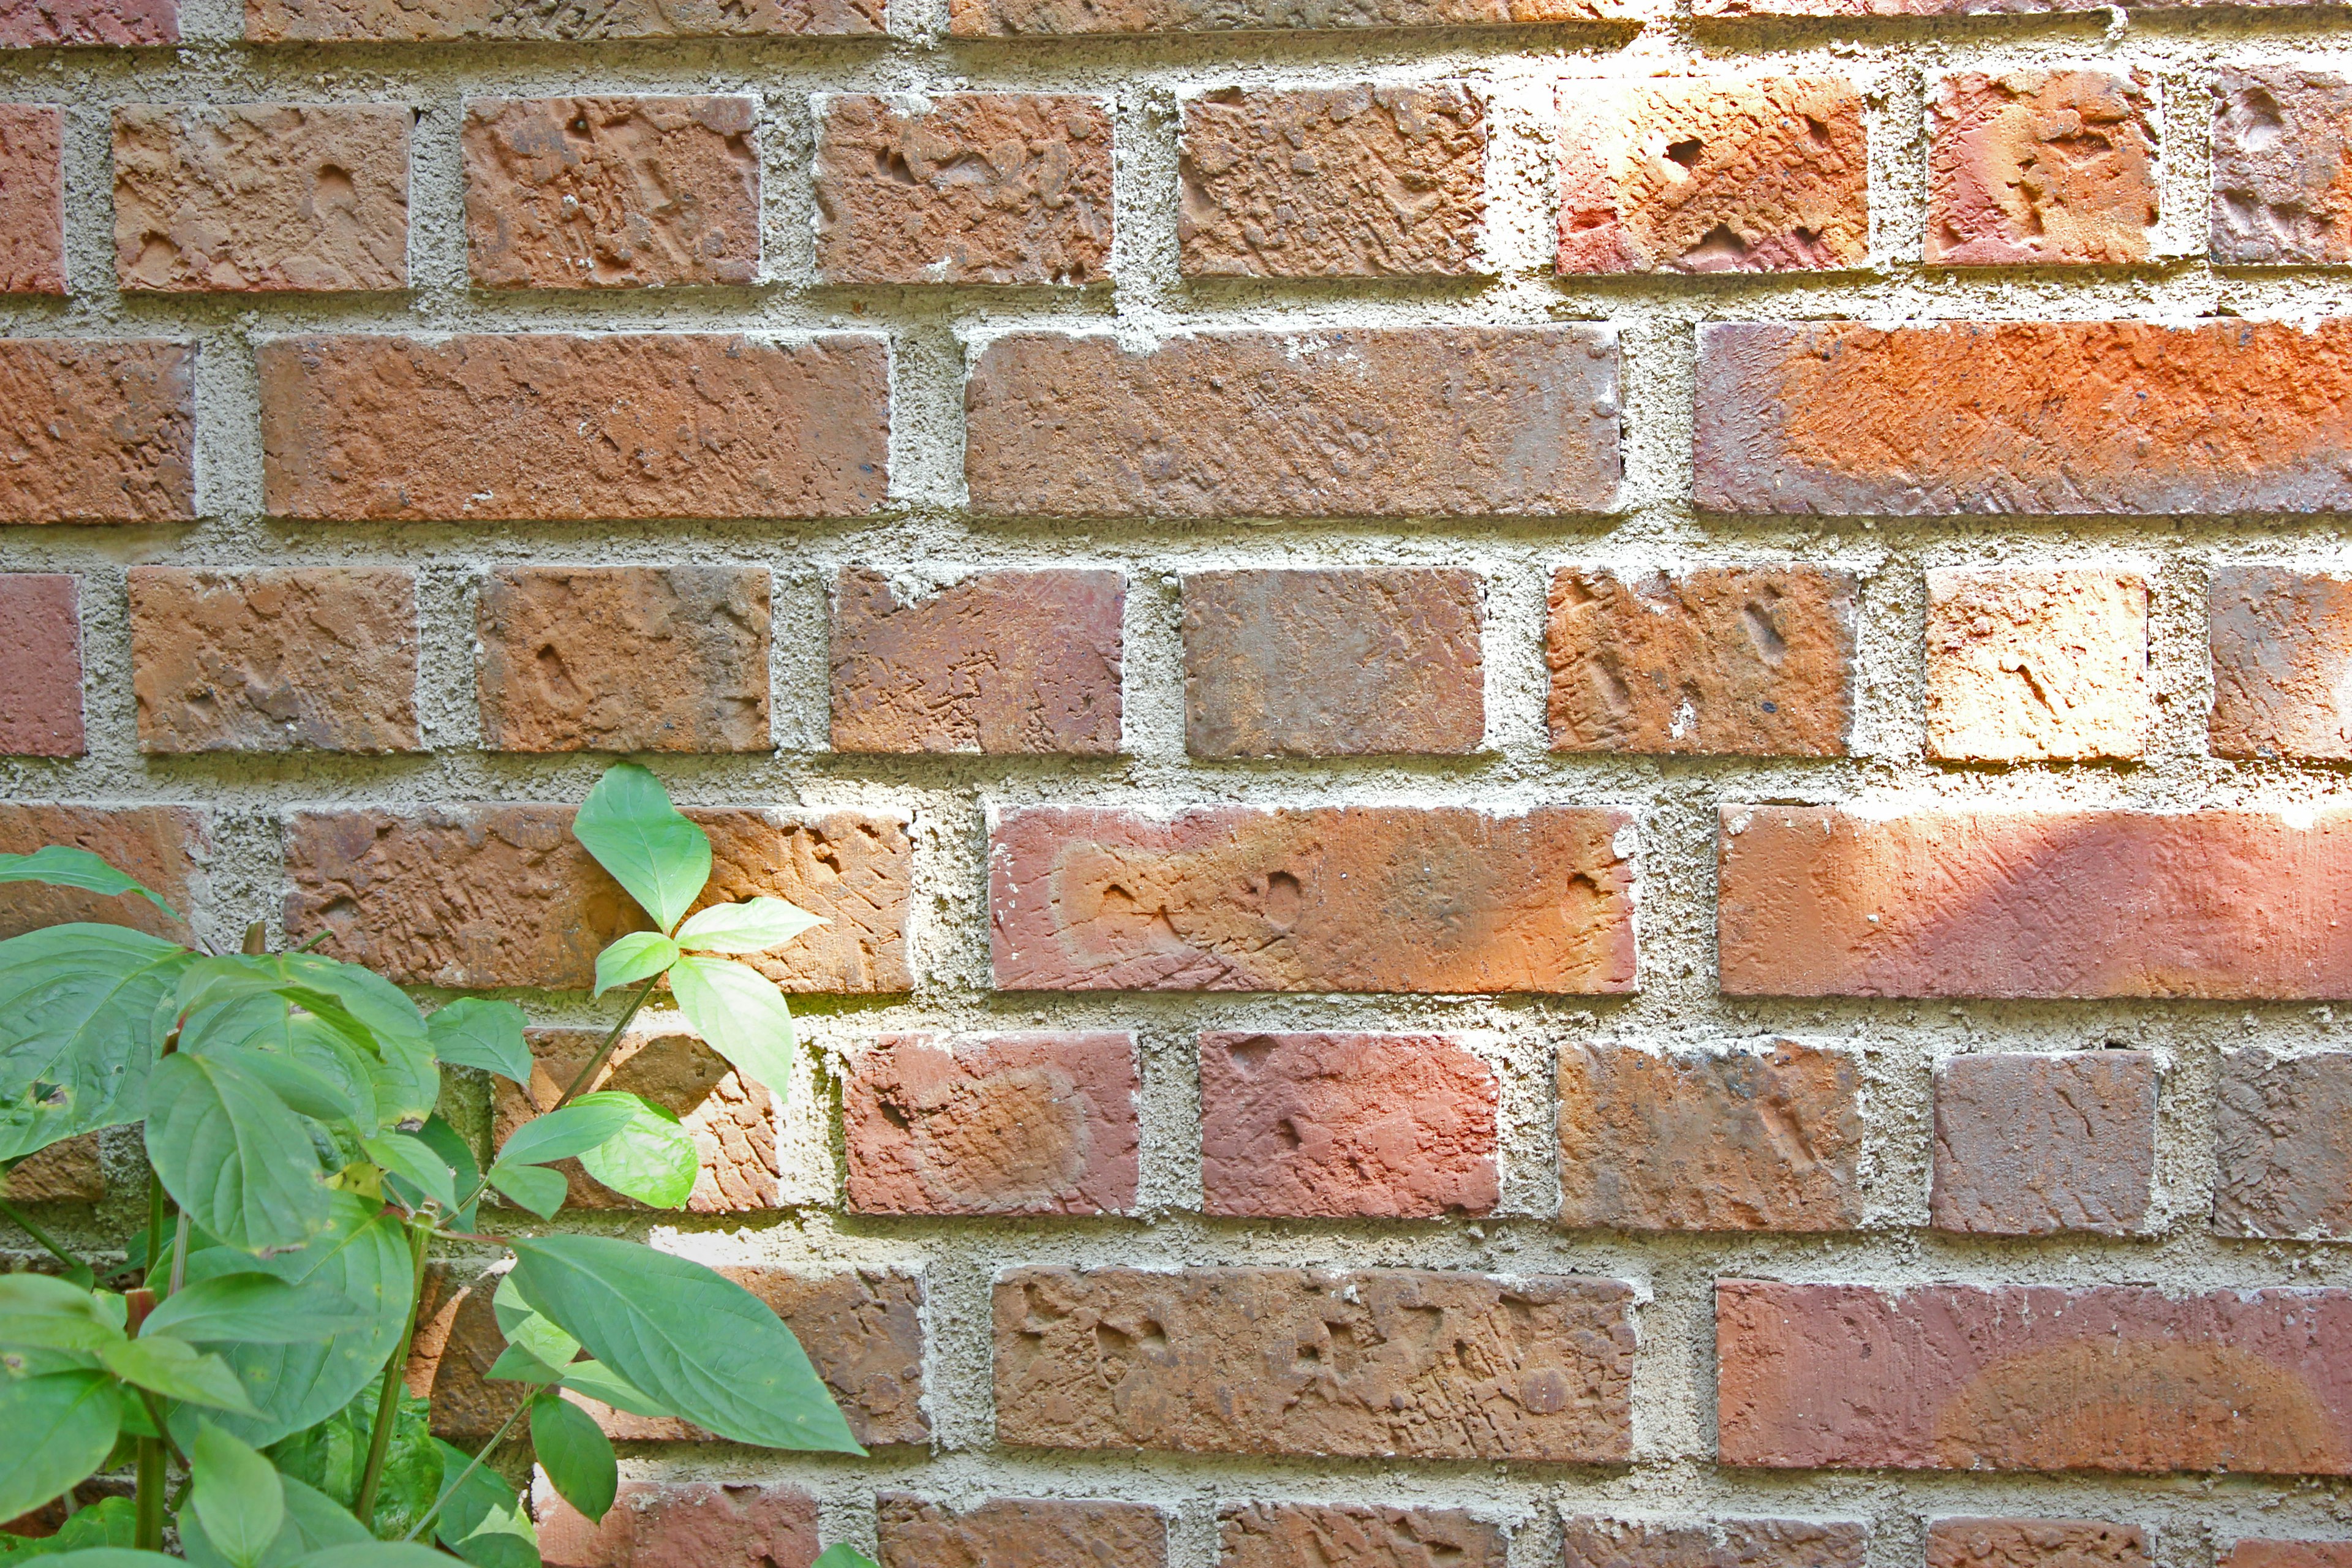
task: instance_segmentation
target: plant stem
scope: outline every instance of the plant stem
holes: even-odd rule
[[[0,1200],[0,1217],[4,1217],[31,1237],[34,1240],[71,1268],[81,1268],[85,1267],[47,1233],[21,1211],[4,1200]]]
[[[561,1110],[588,1088],[611,1057],[626,1027],[645,1004],[661,976],[656,975],[648,979],[635,994],[626,1010],[607,1036],[598,1052],[575,1078],[550,1110]]]
[[[184,1287],[191,1237],[191,1221],[189,1214],[184,1208],[177,1216],[173,1258],[166,1295],[175,1294]]]
[[[410,1351],[424,1284],[424,1260],[431,1232],[426,1226],[413,1225],[409,1228],[413,1282],[412,1296],[398,1344],[385,1369],[363,1472],[353,1509],[354,1517],[373,1531],[374,1507],[396,1418],[400,1389]]]
[[[139,1438],[137,1444],[135,1547],[144,1551],[158,1552],[162,1551],[165,1502],[165,1452],[161,1438]]]
[[[162,1235],[166,1215],[166,1197],[161,1182],[151,1167],[149,1216],[147,1231],[147,1255],[144,1267],[146,1275],[152,1275],[161,1258]]]
[[[445,1484],[440,1497],[427,1512],[404,1537],[404,1541],[413,1541],[431,1525],[441,1510],[442,1506],[505,1439],[516,1424],[530,1407],[536,1394],[521,1401],[455,1479]]]

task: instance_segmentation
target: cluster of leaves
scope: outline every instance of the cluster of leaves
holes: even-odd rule
[[[467,1067],[530,1086],[524,1014],[511,1004],[461,999],[425,1016],[402,991],[366,970],[310,952],[208,954],[117,925],[63,924],[0,942],[0,1169],[81,1132],[141,1122],[152,1178],[150,1227],[131,1241],[129,1264],[105,1278],[58,1246],[61,1274],[0,1274],[0,1521],[41,1506],[101,1471],[134,1466],[137,1491],[76,1512],[57,1536],[0,1552],[58,1558],[54,1568],[140,1568],[170,1542],[201,1568],[424,1568],[452,1554],[480,1568],[540,1568],[530,1517],[488,1458],[525,1416],[538,1463],[557,1492],[592,1520],[614,1505],[618,1468],[610,1441],[565,1390],[637,1415],[681,1417],[728,1439],[772,1448],[863,1452],[800,1345],[768,1307],[711,1269],[638,1244],[598,1236],[482,1236],[478,1208],[487,1193],[549,1219],[568,1193],[557,1162],[574,1159],[604,1185],[656,1208],[682,1205],[695,1183],[698,1152],[674,1113],[628,1093],[585,1091],[637,1010],[665,978],[690,1026],[747,1078],[782,1096],[796,1047],[789,1009],[772,984],[733,956],[774,949],[820,921],[781,900],[761,897],[688,913],[709,879],[709,842],[645,770],[623,763],[604,775],[577,815],[573,833],[658,928],[621,937],[597,961],[597,990],[638,987],[600,1053],[549,1110],[512,1132],[485,1171],[464,1136],[437,1112],[443,1067]],[[471,1456],[430,1436],[423,1405],[401,1387],[426,1259],[437,1240],[502,1247],[510,1258],[493,1300],[506,1348],[488,1373],[527,1391],[505,1426]],[[163,900],[87,851],[53,847],[0,859],[0,879]],[[865,1563],[851,1548],[835,1547],[821,1568]]]

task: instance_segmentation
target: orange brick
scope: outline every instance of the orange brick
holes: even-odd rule
[[[67,292],[63,232],[62,110],[34,104],[0,105],[0,294],[62,295]],[[0,36],[9,24],[0,19]]]
[[[0,1175],[0,1196],[19,1204],[103,1202],[107,1194],[98,1134],[90,1133],[64,1140],[37,1152]]]
[[[466,39],[600,42],[640,38],[745,37],[877,35],[885,30],[885,0],[613,0],[610,4],[547,5],[529,0],[246,0],[246,38],[254,43],[346,42],[422,42]]]
[[[1503,1530],[1462,1510],[1329,1506],[1298,1503],[1255,1503],[1221,1510],[1219,1568],[1319,1568],[1345,1563],[1351,1568],[1507,1568],[1507,1542]]]
[[[1574,1515],[1564,1521],[1565,1568],[1864,1568],[1868,1530],[1859,1523],[1822,1523],[1786,1519],[1719,1519],[1706,1523],[1676,1524]]]
[[[36,883],[0,883],[0,940],[68,921],[122,924],[183,942],[192,935],[184,921],[200,898],[212,847],[204,816],[193,809],[173,806],[102,807],[74,805],[0,804],[0,854],[26,854],[53,843],[92,851],[160,896],[183,920],[173,921],[143,898],[129,894],[107,897]]]
[[[2299,1541],[2242,1538],[2219,1558],[2221,1568],[2352,1568],[2352,1540]]]
[[[181,40],[177,0],[44,0],[38,5],[18,4],[0,11],[0,47],[32,47],[79,45],[137,46],[174,44]]]
[[[1931,1521],[1927,1538],[1926,1568],[2151,1568],[2147,1534],[2137,1527],[2075,1520],[1951,1518]]]
[[[193,374],[195,351],[187,345],[153,340],[0,339],[0,523],[185,521],[194,519]]]
[[[2004,73],[1960,72],[1938,82],[1929,105],[1929,193],[1923,258],[1930,265],[1962,267],[2139,262],[2147,259],[2158,215],[2157,146],[2150,79],[2147,72],[2021,69]]]
[[[80,756],[85,749],[78,578],[67,574],[0,574],[0,755]]]
[[[612,1508],[594,1524],[567,1503],[540,1473],[535,1475],[531,1500],[542,1562],[550,1568],[808,1568],[819,1553],[817,1504],[806,1491],[791,1486],[621,1480]]]
[[[2038,570],[1929,570],[1925,628],[1927,755],[1947,761],[2006,762],[2140,757],[2155,721],[2155,704],[2147,676],[2148,588],[2146,577],[2132,572],[2082,568]]]

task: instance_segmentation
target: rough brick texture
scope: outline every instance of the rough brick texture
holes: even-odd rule
[[[1620,475],[1616,334],[1607,327],[1200,331],[1169,336],[1149,352],[1129,352],[1110,336],[1013,333],[996,339],[977,356],[967,388],[965,476],[972,506],[982,512],[1056,516],[1292,517],[1580,513],[1612,506]]]
[[[1718,979],[1725,993],[1750,995],[2235,997],[2327,998],[2352,994],[2352,909],[2338,908],[2338,893],[2352,860],[2352,818],[2326,810],[2307,821],[2252,811],[2205,810],[2164,814],[2114,810],[1958,809],[1852,815],[1832,807],[1724,807],[1718,858]]]
[[[1929,192],[1923,257],[1930,264],[1952,267],[2129,263],[2147,260],[2158,215],[2157,150],[2151,78],[2144,71],[2018,69],[2003,73],[1959,72],[1941,79],[1929,100]]]
[[[1121,743],[1124,581],[1118,571],[984,572],[903,602],[889,578],[869,568],[844,567],[833,600],[831,658],[831,744],[843,752],[964,752],[1112,755]]]
[[[0,1196],[18,1204],[103,1202],[107,1194],[98,1133],[74,1137],[51,1145],[25,1159],[0,1176]]]
[[[1404,27],[1486,26],[1628,18],[1655,10],[1654,0],[950,0],[950,34],[960,37],[1046,36],[1090,33],[1131,34],[1380,29]]]
[[[1456,807],[1203,808],[1162,821],[1116,809],[1030,807],[1001,814],[992,833],[990,911],[995,984],[1005,990],[1134,990],[1606,993],[1633,989],[1632,868],[1619,843],[1631,840],[1629,814],[1606,808],[1541,807],[1510,816]]]
[[[535,1479],[531,1500],[542,1561],[551,1568],[807,1568],[820,1552],[816,1503],[805,1491],[788,1486],[684,1482],[664,1483],[623,1479],[610,1510],[595,1524],[562,1499],[541,1473]]]
[[[1887,329],[1850,322],[1701,325],[1695,455],[1697,505],[1717,512],[1923,515],[2007,512],[2050,515],[2341,511],[2352,504],[2352,321],[2323,320],[2308,325],[2231,320],[2176,327],[2134,322],[1958,322]]]
[[[1864,1286],[1795,1285],[1731,1280],[1717,1285],[1718,1447],[1722,1463],[1742,1467],[2148,1471],[2190,1470],[2334,1475],[2352,1470],[2352,1292],[2325,1289],[2223,1290],[2176,1299],[2139,1287],[1918,1286],[1893,1292]]]
[[[16,338],[0,341],[0,523],[180,521],[194,518],[193,378],[194,349],[180,343],[130,339],[101,341]]]
[[[479,99],[467,103],[461,132],[469,275],[485,288],[556,289],[751,284],[758,279],[761,250],[759,165],[751,138],[757,101],[741,96]]]
[[[720,334],[616,334],[609,336],[467,334],[433,342],[396,336],[324,336],[268,341],[258,349],[265,505],[274,515],[328,521],[833,516],[862,513],[879,504],[887,489],[888,402],[886,347],[876,336],[832,333],[789,344]]]
[[[37,883],[0,883],[0,940],[46,926],[70,921],[91,921],[128,926],[181,942],[191,936],[186,922],[201,895],[212,846],[204,817],[194,809],[170,806],[105,807],[68,805],[0,803],[0,854],[28,854],[46,845],[63,844],[92,852],[158,895],[181,918],[176,920],[134,894],[106,896]]]
[[[2209,581],[2210,647],[2213,686],[2208,743],[2220,756],[2352,760],[2352,696],[2346,678],[2352,673],[2352,579],[2334,574],[2300,573],[2278,566],[2247,564],[2217,566]]]
[[[1108,103],[1094,97],[1008,93],[955,93],[928,97],[822,96],[816,110],[818,139],[813,174],[816,208],[816,264],[819,279],[831,283],[1087,285],[1106,279],[1112,239],[1112,121]]]
[[[85,751],[78,579],[67,574],[0,574],[0,755],[63,757],[79,756]]]
[[[762,752],[769,749],[770,580],[766,569],[712,566],[507,569],[484,578],[478,601],[478,687],[483,746],[509,752]]]
[[[1929,570],[1925,635],[1927,747],[1929,755],[1950,761],[1997,762],[2140,757],[2156,719],[2147,670],[2148,586],[2138,573],[2099,569],[1969,570]]]
[[[1928,1527],[1926,1552],[1926,1568],[2150,1568],[2147,1536],[2139,1527],[2076,1520],[1952,1518],[1933,1521]]]
[[[176,43],[180,37],[177,0],[35,0],[11,5],[0,13],[0,47],[34,47],[58,45],[156,45]]]
[[[59,109],[35,104],[0,105],[0,294],[63,295],[67,290],[63,232],[64,212],[62,153],[63,115]],[[0,21],[0,34],[5,34],[6,21]]]
[[[1706,1523],[1685,1524],[1572,1516],[1564,1521],[1564,1568],[1864,1568],[1867,1541],[1867,1529],[1861,1524],[1774,1519],[1724,1519]]]
[[[1942,1230],[1991,1235],[2046,1235],[2066,1230],[2127,1236],[2145,1226],[2155,1165],[2158,1084],[2155,1059],[2147,1052],[2110,1050],[2063,1054],[1990,1053],[1950,1057],[1936,1064],[1931,1223]]]
[[[1628,577],[1602,568],[1561,568],[1551,578],[1546,642],[1549,683],[1547,712],[1552,750],[1559,752],[1822,756],[1845,756],[1853,721],[1856,583],[1852,574],[1808,568],[1739,568]]]
[[[1051,1563],[1085,1563],[1089,1568],[1162,1568],[1166,1562],[1166,1522],[1158,1509],[1133,1503],[1035,1499],[995,1499],[961,1510],[903,1493],[883,1492],[876,1500],[880,1568],[1023,1568]]]
[[[1339,1563],[1355,1568],[1505,1568],[1507,1547],[1504,1531],[1461,1510],[1257,1503],[1224,1510],[1219,1516],[1220,1547],[1218,1568],[1320,1568]]]
[[[1440,1035],[1219,1033],[1200,1037],[1201,1170],[1204,1211],[1213,1215],[1330,1218],[1428,1218],[1450,1212],[1486,1213],[1497,1202],[1499,1183],[1496,1157],[1497,1082],[1494,1072],[1457,1041]]]
[[[404,568],[311,568],[230,574],[136,566],[127,574],[140,747],[152,753],[313,750],[366,752],[414,752],[421,749],[415,705],[418,634],[414,576]]]
[[[1182,584],[1187,751],[1202,758],[1474,752],[1484,742],[1484,584],[1472,571],[1399,568],[1298,571],[1249,570],[1192,573]]]
[[[1537,1276],[1506,1279],[1462,1272],[1202,1268],[1178,1273],[1024,1268],[1002,1277],[994,1289],[994,1409],[1000,1442],[1050,1447],[1279,1455],[1606,1463],[1630,1458],[1631,1288],[1614,1281]]]
[[[2213,1227],[2224,1236],[2352,1239],[2352,1052],[2323,1052],[2291,1057],[2262,1047],[2222,1052],[2215,1107]]]
[[[464,39],[602,42],[636,38],[747,37],[879,34],[885,27],[884,0],[617,0],[592,5],[577,0],[246,0],[246,36],[254,42],[429,42]]]
[[[891,1035],[882,1037],[853,1066],[842,1090],[847,1206],[860,1213],[907,1215],[1118,1214],[1134,1208],[1138,1184],[1139,1085],[1134,1036],[1123,1031],[966,1036]]]
[[[296,812],[287,822],[285,925],[296,942],[329,931],[322,952],[374,968],[397,983],[465,988],[526,986],[583,991],[593,984],[594,954],[616,936],[651,923],[571,836],[572,807],[536,805],[442,806],[412,816],[382,810]],[[711,837],[715,866],[703,904],[766,894],[785,899],[830,920],[780,951],[753,956],[754,966],[792,992],[886,993],[908,989],[905,931],[913,857],[904,816],[837,811],[798,816],[733,807],[690,813]]]
[[[1572,79],[1559,85],[1561,168],[1558,269],[1562,274],[1643,272],[1779,272],[1851,268],[1864,264],[1869,252],[1868,154],[1863,97],[1843,77],[1769,77],[1759,79],[1706,78],[1621,83]]]
[[[2352,1540],[2299,1541],[2242,1538],[2218,1558],[2222,1568],[2352,1568]]]
[[[2352,146],[2352,84],[2342,74],[2280,65],[2243,66],[2225,65],[2213,78],[2217,97],[2212,128],[2210,254],[2216,262],[2242,265],[2328,264],[2352,261],[2352,193],[2342,189],[2342,171]]]
[[[1183,100],[1178,227],[1180,267],[1189,276],[1292,277],[1442,277],[1483,273],[1486,150],[1484,101],[1477,89],[1461,81],[1296,90],[1224,89]]]

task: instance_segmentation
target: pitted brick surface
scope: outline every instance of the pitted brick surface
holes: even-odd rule
[[[25,1159],[0,1176],[0,1196],[18,1204],[103,1202],[107,1194],[98,1135],[90,1132],[52,1144]]]
[[[1046,37],[1076,34],[1136,34],[1316,31],[1454,26],[1488,26],[1632,18],[1663,13],[1659,0],[950,0],[950,35],[959,37]]]
[[[2219,1234],[2244,1237],[2352,1238],[2352,1053],[2336,1051],[2289,1056],[2263,1047],[2223,1052],[2215,1105],[2213,1227]]]
[[[601,42],[644,38],[767,37],[803,35],[874,35],[885,31],[884,0],[245,0],[246,37],[256,43],[342,42],[432,42],[467,39]]]
[[[62,151],[63,114],[58,108],[36,104],[0,105],[0,294],[60,295],[66,292]],[[0,35],[7,25],[0,20]]]
[[[1949,761],[1994,762],[2140,757],[2157,720],[2148,675],[2148,583],[2139,573],[2102,569],[1987,570],[1941,568],[1928,571],[1925,636],[1927,744],[1928,755]]]
[[[2215,755],[2352,760],[2352,578],[2260,564],[2223,564],[2212,572],[2209,587],[2210,649],[2214,687],[2208,737]]]
[[[203,875],[213,848],[204,816],[192,808],[0,803],[0,854],[29,854],[48,844],[65,845],[92,852],[161,897],[181,919],[175,921],[144,899],[132,894],[107,896],[32,882],[0,883],[0,941],[47,926],[76,921],[126,925],[180,942],[190,939],[188,921],[205,887]]]
[[[2140,262],[2147,259],[2158,215],[2157,152],[2151,79],[2146,72],[2020,69],[2000,74],[1960,71],[1937,82],[1929,104],[1929,193],[1923,255],[1929,264],[1954,267]]]
[[[1349,1568],[1505,1568],[1508,1543],[1502,1530],[1459,1509],[1324,1506],[1303,1503],[1253,1503],[1221,1512],[1219,1568],[1322,1568],[1341,1563]]]
[[[2352,1540],[2297,1541],[2246,1538],[2238,1541],[2218,1559],[2222,1568],[2352,1568]]]
[[[1724,1519],[1706,1523],[1670,1523],[1572,1515],[1564,1521],[1565,1568],[1863,1568],[1867,1544],[1867,1527],[1854,1523],[1823,1523],[1785,1519]]]
[[[542,1561],[551,1568],[808,1568],[819,1552],[817,1507],[814,1499],[796,1487],[702,1482],[664,1483],[623,1479],[611,1510],[594,1524],[555,1492],[541,1472],[535,1476],[531,1500]]]
[[[1084,1564],[1087,1568],[1162,1568],[1166,1561],[1166,1522],[1158,1509],[1133,1503],[1050,1499],[996,1499],[960,1510],[907,1494],[884,1492],[876,1499],[880,1568],[1041,1568],[1046,1564]]]
[[[2284,66],[2230,66],[2214,76],[2217,100],[2213,121],[2210,253],[2216,262],[2242,265],[2338,264],[2352,259],[2352,191],[2345,188],[2344,169],[2352,149],[2352,82],[2340,73]]]
[[[1991,1235],[2045,1235],[2067,1231],[2127,1236],[2145,1226],[2155,1165],[2158,1085],[2156,1061],[2147,1052],[2105,1050],[2062,1054],[1997,1052],[1956,1056],[1937,1063],[1935,1078],[1935,1142],[1930,1222],[1942,1230]]]
[[[0,47],[36,47],[63,45],[96,45],[121,46],[173,44],[181,38],[176,0],[22,0],[0,12]]]
[[[2147,1536],[2139,1527],[2076,1520],[1955,1518],[1932,1521],[1927,1532],[1926,1568],[2150,1568]]]
[[[135,340],[18,339],[0,340],[0,523],[186,521],[195,518],[193,374],[196,351],[184,343]]]
[[[67,574],[0,574],[0,756],[77,756],[84,753],[85,742],[78,578]]]

